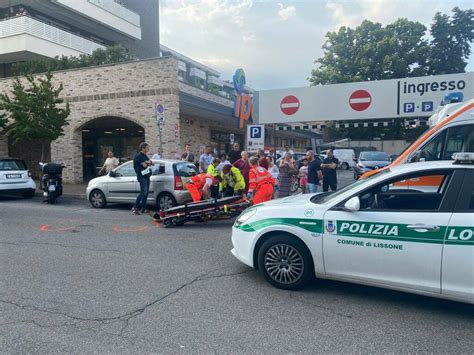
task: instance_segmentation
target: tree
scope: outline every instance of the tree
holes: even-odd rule
[[[44,78],[39,78],[35,79],[32,75],[26,75],[27,84],[26,88],[18,78],[14,83],[12,92],[10,96],[4,93],[0,95],[0,110],[3,110],[8,121],[5,128],[6,133],[13,139],[13,143],[17,143],[20,140],[39,140],[41,143],[41,160],[43,160],[45,155],[45,142],[49,143],[58,138],[64,134],[63,127],[68,124],[67,118],[70,113],[69,104],[63,105],[63,100],[58,97],[63,89],[62,84],[55,88],[52,83],[52,74],[48,72]]]
[[[43,59],[37,59],[14,64],[12,70],[15,75],[23,75],[39,73],[44,73],[50,71],[64,70],[78,68],[115,63],[130,61],[136,58],[130,54],[126,48],[120,45],[116,46],[112,46],[105,49],[97,49],[91,54],[82,54],[77,57],[71,56],[65,56]]]
[[[365,20],[359,26],[354,29],[342,27],[336,32],[330,32],[326,34],[327,39],[323,46],[324,56],[314,61],[319,66],[312,70],[309,80],[312,85],[327,84],[421,76],[464,72],[469,57],[471,53],[471,45],[474,39],[474,10],[461,10],[455,6],[452,17],[445,14],[437,13],[434,17],[434,21],[430,28],[431,40],[426,40],[427,28],[419,22],[415,22],[402,18],[384,27],[380,24]]]
[[[338,32],[330,32],[326,34],[327,40],[323,46],[325,51],[324,56],[315,61],[320,67],[313,69],[309,80],[312,85],[387,79],[418,75],[424,72],[425,65],[424,54],[427,49],[427,42],[423,39],[426,29],[421,23],[400,19],[384,28],[381,24],[365,20],[355,30],[347,27],[341,27]]]
[[[436,13],[434,17],[434,22],[431,27],[430,31],[432,38],[430,45],[428,60],[428,74],[434,75],[439,74],[446,74],[464,72],[469,57],[471,53],[471,45],[474,39],[474,10],[471,9],[463,11],[456,7],[453,10],[453,15],[451,19],[447,14]]]

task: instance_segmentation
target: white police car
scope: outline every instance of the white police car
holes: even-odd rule
[[[233,255],[246,264],[261,271],[266,279],[276,287],[287,289],[298,289],[314,277],[340,280],[389,288],[470,303],[474,303],[474,153],[456,153],[454,161],[406,164],[385,170],[367,179],[361,180],[336,192],[311,195],[300,195],[256,205],[243,212],[235,222],[232,233]],[[437,186],[436,190],[417,189],[417,184],[428,181]]]

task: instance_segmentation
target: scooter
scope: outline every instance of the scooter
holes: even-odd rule
[[[43,192],[43,196],[47,199],[44,201],[50,204],[54,204],[57,202],[57,198],[62,195],[63,191],[62,180],[62,171],[64,167],[62,164],[50,163],[45,163],[39,162],[42,172],[41,185]]]

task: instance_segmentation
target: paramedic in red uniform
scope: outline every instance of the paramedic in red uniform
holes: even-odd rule
[[[202,173],[192,177],[186,184],[186,187],[190,194],[194,202],[202,201],[200,199],[208,199],[210,196],[210,190],[211,186],[218,186],[222,180],[222,176],[213,176],[206,173]]]
[[[271,175],[268,170],[263,167],[258,165],[259,158],[255,157],[251,157],[250,162],[251,168],[249,174],[249,186],[248,197],[251,198],[253,197],[253,203],[256,204],[271,200],[273,195],[273,188],[275,181]]]

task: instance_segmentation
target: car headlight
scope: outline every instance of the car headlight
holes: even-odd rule
[[[236,223],[236,224],[240,225],[248,221],[249,219],[255,215],[257,210],[255,208],[245,211],[237,218]]]

